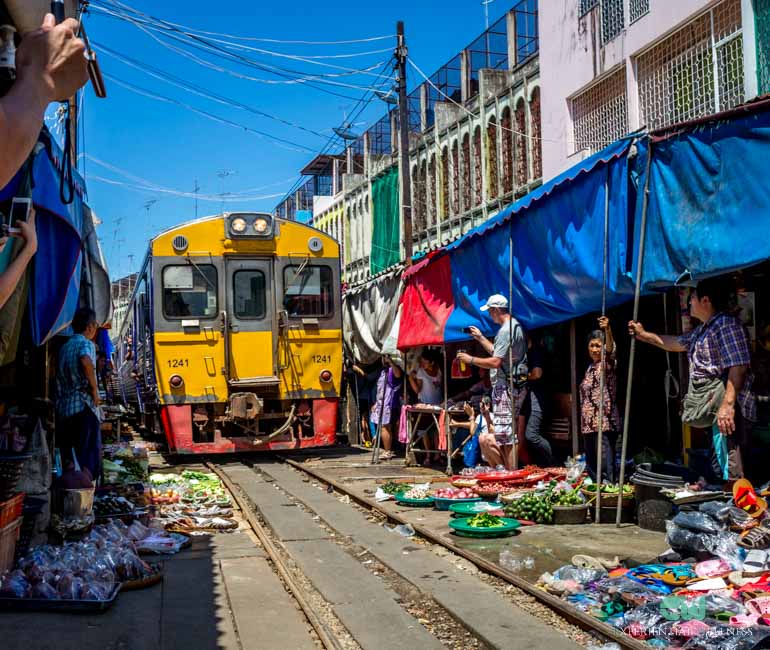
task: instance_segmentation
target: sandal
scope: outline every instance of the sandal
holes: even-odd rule
[[[743,562],[743,571],[745,575],[754,576],[761,576],[764,572],[768,570],[768,552],[764,550],[754,549],[748,551]]]
[[[599,558],[587,555],[574,555],[571,560],[571,564],[579,568],[587,569],[606,570],[617,568],[620,564],[618,556],[611,560],[604,558]]]
[[[745,606],[749,613],[757,616],[757,618],[770,615],[770,596],[763,596],[761,597],[755,598],[745,603]]]
[[[737,544],[742,547],[748,549],[767,549],[770,545],[770,530],[765,528],[762,526],[755,526],[741,533]]]

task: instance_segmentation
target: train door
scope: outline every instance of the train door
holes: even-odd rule
[[[244,386],[277,384],[276,358],[277,335],[275,317],[275,300],[272,261],[268,259],[227,259],[227,292],[228,300],[227,313],[228,345],[228,376],[231,384]]]

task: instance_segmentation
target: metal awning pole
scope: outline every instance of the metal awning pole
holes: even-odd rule
[[[646,227],[649,197],[649,189],[652,154],[652,140],[648,138],[648,146],[647,159],[645,167],[645,177],[642,212],[640,225],[641,229],[637,262],[633,314],[633,318],[635,322],[638,318],[646,235]],[[625,468],[632,393],[636,345],[636,338],[631,339],[623,428],[620,470],[620,489],[616,511],[616,526],[620,527],[623,487],[625,476]]]
[[[606,332],[602,332],[601,340],[599,402],[597,434],[597,446],[596,451],[597,455],[596,472],[597,484],[596,488],[595,519],[596,524],[601,524],[601,500],[603,443],[604,413],[605,400],[604,395],[606,380]],[[609,168],[607,168],[604,186],[605,195],[603,240],[602,295],[601,317],[606,316],[606,305],[608,262],[609,211]]]
[[[518,469],[518,419],[515,406],[516,402],[513,391],[514,387],[512,356],[512,311],[511,313],[512,299],[513,269],[513,243],[512,234],[509,228],[509,288],[508,301],[509,321],[508,376],[509,387],[508,385],[510,406],[511,424],[513,439],[513,470]]]

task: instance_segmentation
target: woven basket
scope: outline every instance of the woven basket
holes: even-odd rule
[[[4,459],[0,460],[0,501],[6,501],[12,497],[17,493],[17,487],[22,474],[25,457],[18,459]]]

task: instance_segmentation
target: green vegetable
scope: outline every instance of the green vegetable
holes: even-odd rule
[[[477,528],[490,528],[503,526],[504,522],[499,517],[485,513],[481,513],[470,518],[467,522],[469,526]]]
[[[412,485],[390,481],[389,481],[380,486],[385,493],[393,495],[404,492],[410,489]]]

